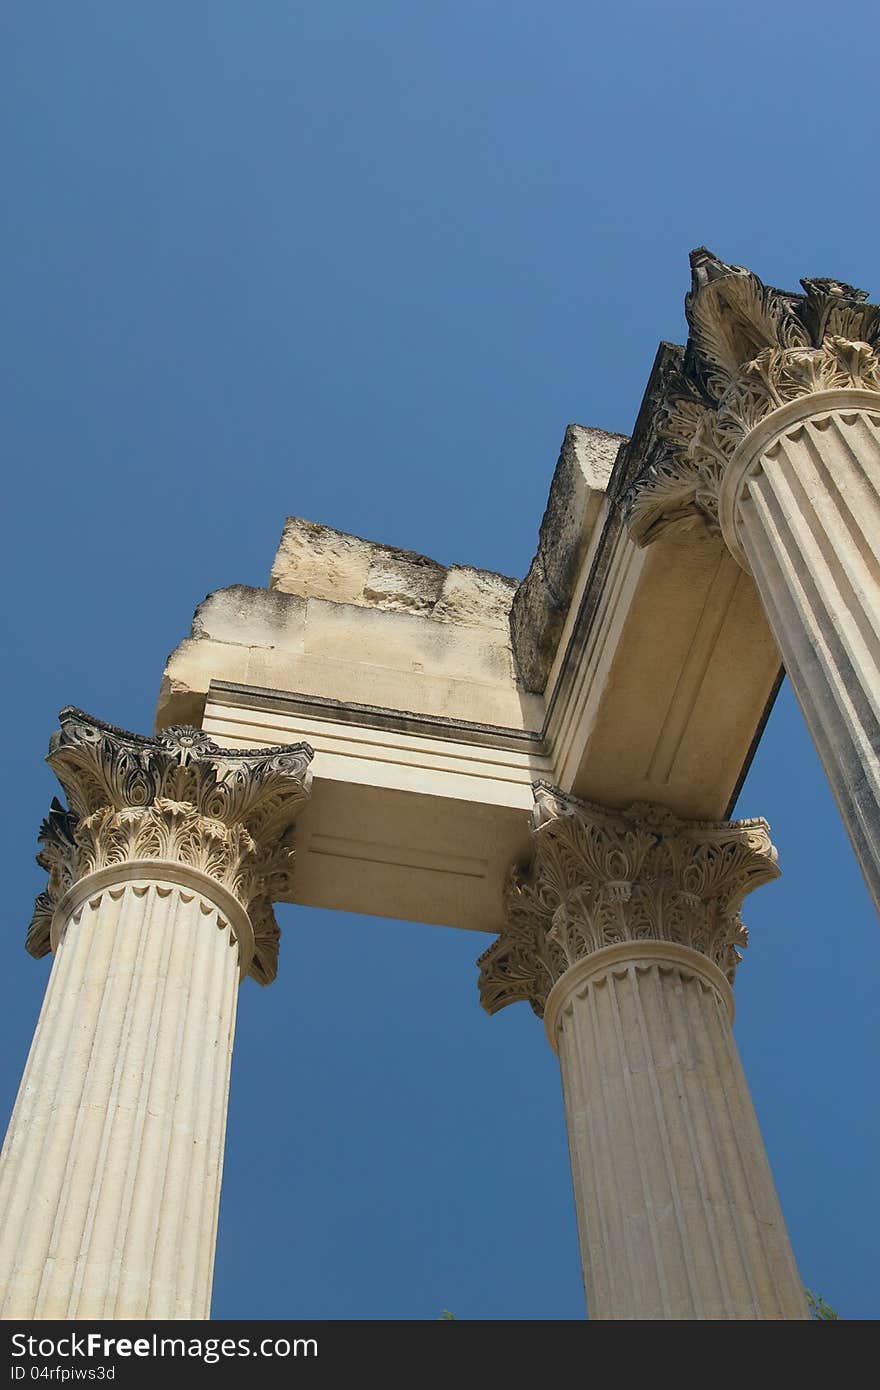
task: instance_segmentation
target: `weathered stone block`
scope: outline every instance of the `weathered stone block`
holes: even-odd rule
[[[513,649],[519,677],[526,690],[539,693],[544,690],[571,600],[573,588],[598,505],[602,502],[618,450],[626,437],[574,424],[567,427],[539,534],[538,549],[527,575],[514,596],[510,616]]]

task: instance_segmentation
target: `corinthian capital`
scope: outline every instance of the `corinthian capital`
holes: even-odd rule
[[[570,967],[606,946],[625,943],[664,942],[687,947],[707,957],[731,982],[748,938],[739,911],[748,891],[778,876],[777,857],[764,819],[708,823],[682,820],[660,807],[641,802],[619,812],[565,795],[545,783],[537,783],[532,823],[534,854],[530,868],[512,872],[506,894],[506,926],[496,941],[479,959],[481,1003],[490,1014],[517,1000],[527,1000],[540,1017],[550,990]]]
[[[750,270],[722,262],[703,247],[691,253],[692,287],[684,303],[691,336],[675,368],[667,370],[661,394],[655,399],[647,438],[642,441],[644,465],[622,501],[631,535],[641,546],[649,543],[671,527],[704,524],[717,534],[719,493],[726,467],[743,439],[773,411],[787,403],[818,392],[845,389],[877,393],[880,405],[880,306],[867,303],[867,292],[832,279],[802,279],[803,296],[767,287]]]
[[[276,974],[279,932],[271,904],[288,890],[293,859],[293,822],[308,797],[312,749],[305,743],[253,751],[223,750],[198,728],[173,727],[152,738],[125,732],[69,707],[60,712],[60,728],[52,737],[47,759],[67,795],[69,810],[55,800],[40,829],[38,863],[49,872],[48,887],[37,899],[26,948],[38,958],[50,950],[51,923],[59,901],[81,878],[112,867],[151,861],[181,865],[204,874],[232,894],[249,915],[255,933],[255,953],[248,972],[265,984]]]

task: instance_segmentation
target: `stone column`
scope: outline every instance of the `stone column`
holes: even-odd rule
[[[625,500],[632,536],[643,545],[673,527],[702,523],[722,535],[735,558],[753,576],[789,676],[821,758],[874,901],[880,909],[880,359],[880,307],[866,303],[866,293],[831,280],[803,280],[805,296],[785,294],[763,285],[755,276],[702,250],[692,254],[693,287],[686,304],[692,337],[655,408],[645,465]]]
[[[732,981],[746,935],[738,910],[748,890],[777,876],[776,857],[764,820],[710,823],[681,821],[661,808],[641,804],[617,813],[536,784],[532,868],[512,875],[505,930],[481,958],[481,1001],[490,1014],[517,1000],[527,1000],[544,1021],[550,1043],[559,1054],[588,1311],[595,1319],[803,1319],[809,1314],[732,1031]]]
[[[0,1161],[0,1315],[6,1319],[203,1319],[209,1312],[238,983],[248,973],[265,985],[275,976],[279,933],[270,902],[284,891],[291,868],[293,820],[307,796],[310,749],[303,745],[244,753],[219,749],[198,729],[173,728],[151,740],[123,732],[66,708],[47,757],[68,797],[69,811],[56,801],[41,829],[39,861],[49,872],[48,891],[38,898],[26,945],[36,957],[55,951],[49,983]]]

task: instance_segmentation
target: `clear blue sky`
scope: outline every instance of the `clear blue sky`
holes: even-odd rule
[[[4,885],[6,932],[0,1012],[0,1109],[11,1108],[49,968],[23,952],[31,901],[45,879],[33,863],[37,827],[56,788],[41,759],[59,707],[70,701],[127,728],[150,731],[162,666],[207,590],[232,583],[264,584],[286,513],[515,576],[525,574],[566,422],[630,431],[659,338],[683,339],[688,248],[701,243],[786,287],[803,275],[832,275],[879,292],[875,6],[866,4],[591,4],[507,0],[334,0],[125,4],[7,0],[0,11],[4,432]],[[434,1318],[445,1305],[464,1318],[580,1318],[583,1308],[557,1064],[525,1005],[488,1020],[477,1005],[475,959],[486,940],[455,930],[284,907],[281,976],[272,989],[242,988],[214,1301],[215,1317]],[[752,943],[737,983],[737,1033],[804,1280],[849,1318],[880,1315],[877,1185],[880,931],[789,689],[783,690],[737,810],[771,819],[785,877],[748,901]]]

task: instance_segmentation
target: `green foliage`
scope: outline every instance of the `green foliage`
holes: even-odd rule
[[[808,1289],[804,1289],[809,1308],[811,1320],[840,1320],[839,1314],[828,1305],[821,1296],[816,1295]],[[456,1315],[448,1309],[444,1309],[437,1320],[456,1320]]]
[[[805,1292],[812,1320],[839,1320],[839,1314],[828,1305],[821,1297],[806,1288]]]

